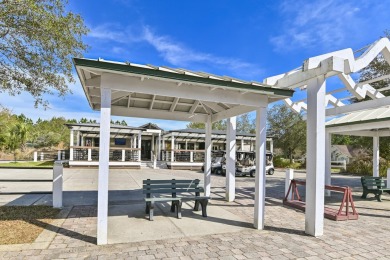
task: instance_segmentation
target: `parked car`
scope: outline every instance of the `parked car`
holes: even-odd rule
[[[221,151],[217,151],[219,152],[213,152],[213,155],[211,163],[211,173],[215,173],[219,175],[222,173],[222,166],[225,162],[225,153]],[[204,164],[202,167],[202,171],[204,171]]]
[[[238,151],[236,157],[237,158],[236,163],[236,170],[235,175],[238,176],[244,176],[249,175],[254,178],[256,172],[255,157],[255,153],[253,152],[242,151]],[[270,151],[266,151],[266,173],[270,175],[274,175],[273,155]],[[222,166],[222,174],[226,174],[226,164]]]

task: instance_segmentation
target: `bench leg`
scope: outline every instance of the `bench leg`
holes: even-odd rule
[[[195,203],[193,211],[199,211],[199,201],[197,200],[195,200]]]
[[[178,201],[172,201],[171,206],[170,212],[171,210],[171,212],[175,212],[175,203]]]
[[[362,199],[366,199],[368,194],[368,192],[363,191],[363,193],[361,197]]]
[[[149,220],[152,221],[153,221],[154,206],[154,202],[150,202],[149,209]]]
[[[146,206],[145,211],[146,214],[149,214],[150,208],[150,202],[146,202]]]
[[[382,193],[380,193],[382,192],[378,193],[375,195],[376,199],[380,202],[382,202],[381,197]]]
[[[208,200],[200,200],[199,202],[201,205],[202,211],[202,215],[203,217],[207,217],[207,208]]]

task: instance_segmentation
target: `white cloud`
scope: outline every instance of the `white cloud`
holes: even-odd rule
[[[129,45],[136,43],[139,44],[146,43],[153,47],[160,55],[164,60],[175,66],[184,67],[199,65],[203,68],[214,67],[223,68],[236,75],[236,76],[255,77],[259,77],[264,71],[256,65],[239,59],[221,57],[207,53],[199,52],[185,46],[185,45],[173,40],[171,37],[157,34],[148,26],[142,26],[136,30],[131,27],[121,28],[123,27],[113,24],[104,24],[92,28],[89,36],[96,39],[114,42],[118,45],[111,47],[111,53],[118,54],[128,53]]]
[[[331,46],[334,48],[339,46],[352,37],[360,37],[357,33],[364,22],[367,15],[369,15],[361,10],[366,8],[366,4],[359,2],[359,8],[355,1],[337,0],[318,0],[312,1],[294,0],[284,0],[280,7],[280,14],[284,20],[283,27],[281,33],[270,38],[271,43],[275,46],[275,49],[281,51],[302,48],[314,48],[320,46],[326,48]]]

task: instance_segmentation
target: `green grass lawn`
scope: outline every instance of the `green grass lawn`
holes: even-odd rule
[[[16,162],[0,163],[0,168],[53,168],[54,161],[44,161],[42,162]]]

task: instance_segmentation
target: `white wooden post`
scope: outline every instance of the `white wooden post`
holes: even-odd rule
[[[243,151],[244,149],[244,140],[242,136],[240,146],[240,150]]]
[[[207,121],[205,125],[205,157],[204,178],[204,192],[205,196],[210,196],[211,190],[211,151],[212,145],[211,141],[212,127],[211,117],[210,114],[207,118]]]
[[[174,156],[175,144],[174,135],[172,132],[171,137],[171,162],[174,162]]]
[[[155,154],[155,138],[154,134],[152,134],[151,147],[151,161],[155,160],[154,159],[153,157]]]
[[[390,188],[390,168],[388,168],[387,171],[387,188]]]
[[[33,158],[34,162],[36,162],[38,161],[38,152],[36,151],[34,151],[34,160]]]
[[[325,134],[325,185],[331,185],[331,134],[327,132]],[[325,196],[329,197],[330,195],[331,197],[331,191],[325,189]]]
[[[140,130],[138,133],[138,150],[139,148],[138,153],[138,160],[140,163],[141,159],[141,135],[142,137],[141,132]]]
[[[161,161],[161,133],[159,133],[158,138],[158,160]]]
[[[76,143],[77,141],[76,146],[80,146],[80,131],[77,131],[76,138]]]
[[[273,139],[271,139],[270,142],[270,151],[273,155],[273,148],[274,150],[273,145]]]
[[[92,149],[90,148],[88,148],[88,161],[92,161]]]
[[[185,150],[188,150],[188,141],[186,139],[185,144]]]
[[[61,208],[63,205],[63,167],[62,163],[58,162],[55,162],[53,168],[53,181],[52,186],[53,184],[52,191],[52,199],[53,207],[56,208]]]
[[[57,153],[57,160],[61,160],[61,150],[58,150]]]
[[[44,152],[41,152],[40,155],[40,161],[43,161],[44,159]]]
[[[157,167],[157,157],[154,153],[152,156],[153,164],[153,169],[156,169]]]
[[[192,151],[190,151],[190,162],[193,162],[193,158],[194,152]]]
[[[287,170],[286,168],[285,179],[285,196],[287,196],[288,190],[290,186],[291,182],[294,178],[294,169],[292,169],[288,168]],[[292,199],[292,194],[291,191],[287,199],[290,200]]]
[[[257,229],[264,229],[264,221],[265,199],[265,183],[266,173],[265,169],[266,165],[266,128],[267,108],[257,108],[256,111],[256,142],[255,147],[256,163],[255,186],[254,219],[254,227]]]
[[[73,161],[74,157],[73,153],[74,139],[74,130],[70,130],[70,155],[69,160],[72,161]]]
[[[226,200],[230,202],[235,200],[235,170],[236,154],[236,117],[232,117],[228,119],[227,118],[227,122],[226,145]]]
[[[373,137],[373,176],[375,177],[379,177],[379,162],[380,158],[379,151],[379,138],[378,133],[377,131],[377,135]]]
[[[123,163],[125,160],[125,154],[126,152],[123,148],[122,150],[122,159],[121,157],[122,161]]]
[[[314,236],[319,236],[323,235],[324,212],[324,195],[325,173],[325,107],[326,81],[323,75],[308,81],[307,92],[307,159],[306,190],[305,232],[308,234]]]
[[[107,244],[108,214],[108,192],[109,170],[109,160],[110,138],[110,129],[111,107],[111,90],[106,88],[101,88],[101,99],[100,122],[100,130],[99,153],[99,165],[98,188],[98,201],[97,224],[97,245]]]
[[[82,134],[81,137],[81,146],[85,146],[85,138]]]

